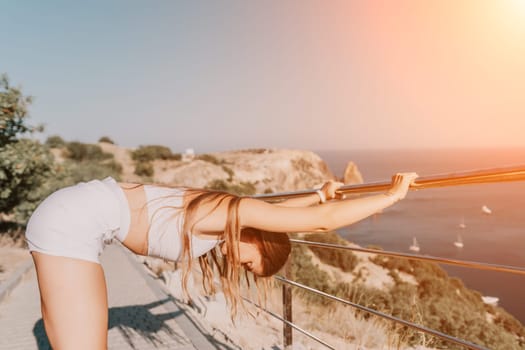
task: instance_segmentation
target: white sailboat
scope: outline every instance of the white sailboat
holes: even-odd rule
[[[492,210],[485,205],[483,205],[481,209],[481,211],[485,214],[489,215],[492,214]]]
[[[462,219],[458,226],[460,229],[465,229],[466,227],[466,225],[464,221],[464,218],[462,218]]]
[[[454,243],[455,246],[459,248],[463,248],[464,245],[462,239],[461,235],[458,235],[457,239]]]
[[[413,237],[413,241],[411,246],[410,244],[409,250],[417,252],[421,251],[420,250],[420,248],[418,243],[415,237]]]
[[[482,301],[486,304],[496,306],[498,305],[499,299],[498,297],[488,296],[482,296]]]

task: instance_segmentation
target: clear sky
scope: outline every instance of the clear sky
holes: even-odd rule
[[[40,137],[57,134],[68,140],[95,142],[105,134],[121,145],[131,147],[146,144],[163,144],[179,152],[191,146],[198,152],[257,147],[299,148],[316,150],[386,148],[525,147],[525,0],[327,1],[83,1],[1,1],[0,3],[0,71],[8,74],[13,85],[20,85],[25,93],[35,96],[30,119],[33,123],[44,123],[47,131]]]

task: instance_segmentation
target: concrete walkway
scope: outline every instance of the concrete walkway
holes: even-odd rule
[[[166,349],[187,350],[230,349],[227,344],[217,343],[182,310],[165,290],[160,282],[154,279],[136,259],[133,255],[120,246],[113,243],[105,249],[102,260],[108,286],[109,320],[108,345],[110,349]],[[34,267],[22,279],[18,286],[0,302],[0,350],[23,349],[50,349],[44,329],[40,311],[40,302]]]

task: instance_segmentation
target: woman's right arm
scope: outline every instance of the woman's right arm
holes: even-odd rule
[[[248,198],[242,200],[239,210],[239,215],[242,227],[251,227],[272,232],[296,232],[319,231],[329,231],[355,223],[388,207],[405,197],[410,185],[418,175],[414,173],[403,173],[394,175],[391,189],[382,194],[347,200],[335,201],[312,207],[284,207],[264,202],[260,200]]]

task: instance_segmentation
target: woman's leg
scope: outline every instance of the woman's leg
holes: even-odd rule
[[[67,349],[107,349],[107,342],[108,312],[106,285],[103,270],[100,264],[78,259],[48,255],[36,252],[31,252],[35,263],[41,299],[41,307],[44,326],[52,348],[56,350]]]

